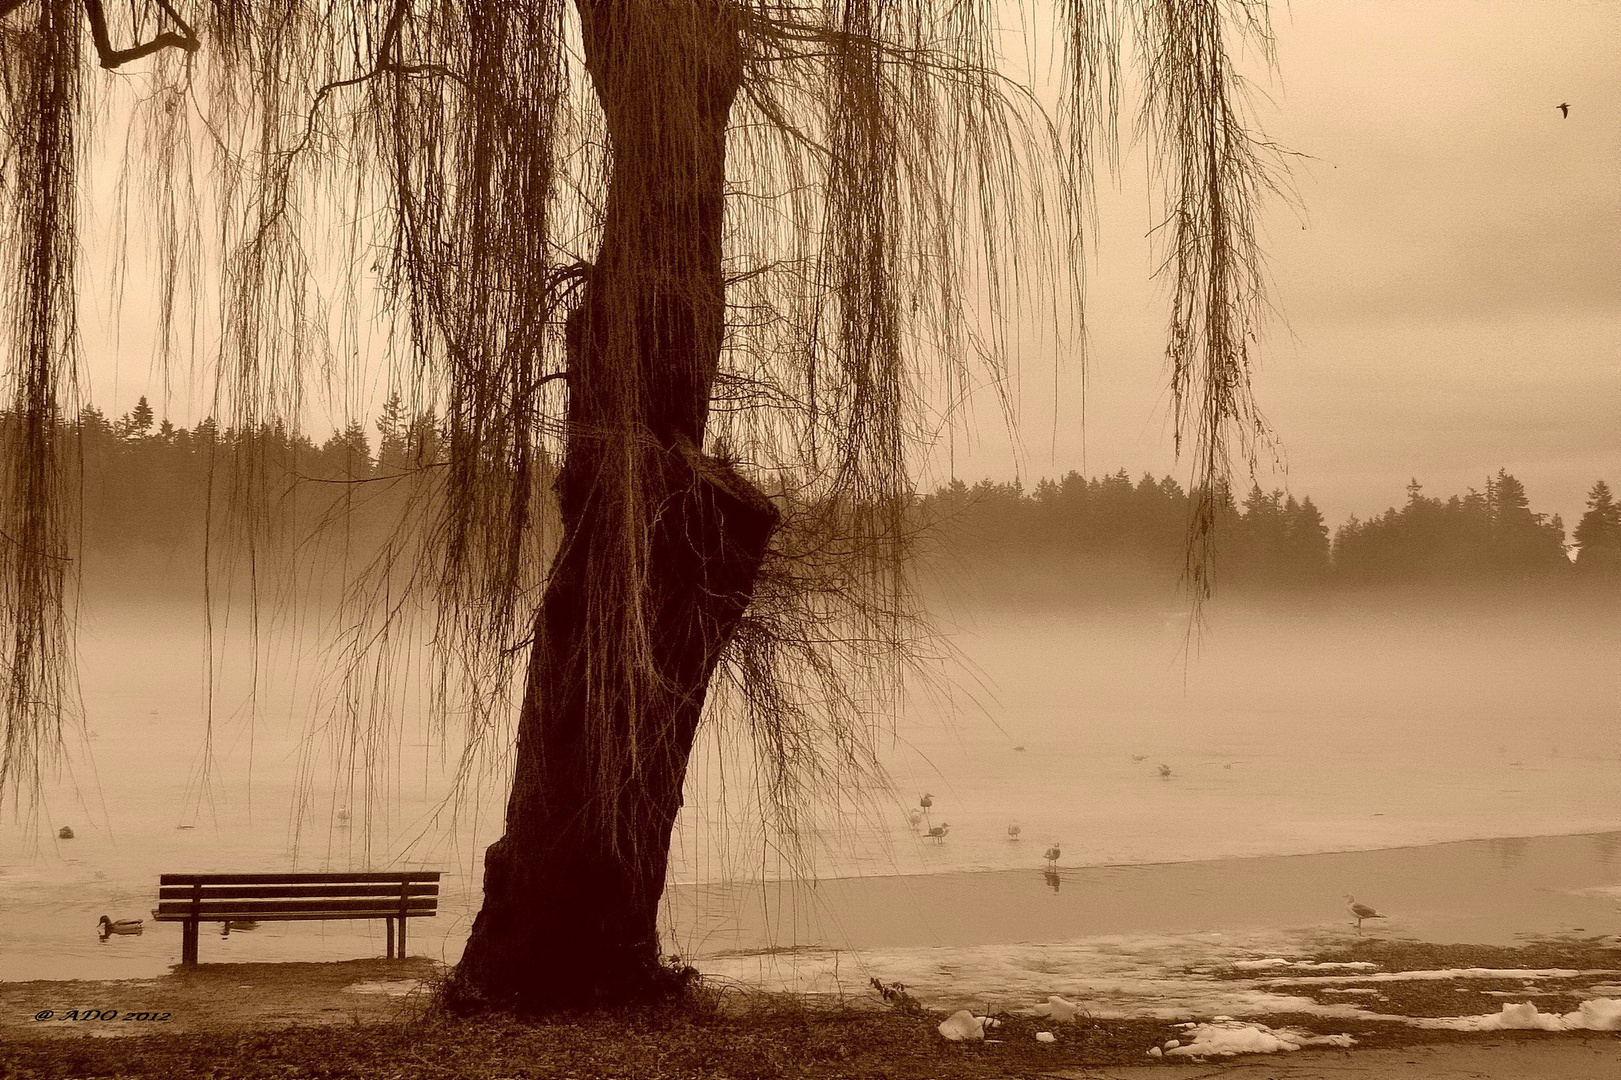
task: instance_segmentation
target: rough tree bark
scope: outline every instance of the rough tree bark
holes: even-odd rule
[[[660,964],[656,917],[688,761],[712,672],[747,605],[778,517],[773,504],[728,465],[701,451],[725,324],[722,243],[726,127],[743,68],[730,0],[665,3],[630,0],[580,0],[587,66],[608,123],[613,159],[601,248],[569,326],[569,435],[558,485],[564,533],[542,601],[519,721],[516,768],[503,837],[486,851],[484,903],[450,987],[452,1003],[537,1010],[624,1002],[664,994],[675,980]],[[590,604],[603,602],[602,566],[592,553],[610,549],[625,505],[643,508],[631,527],[646,530],[645,582],[611,590],[609,595],[646,597],[649,653],[605,659],[633,666],[631,699],[600,695],[603,643],[590,639]],[[622,790],[603,794],[591,744],[603,731],[627,733],[638,757]],[[635,474],[639,499],[622,500],[630,476]]]

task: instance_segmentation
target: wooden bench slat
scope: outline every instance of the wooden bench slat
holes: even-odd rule
[[[260,899],[298,897],[342,898],[347,897],[399,897],[403,891],[406,896],[437,897],[439,887],[437,883],[414,882],[402,884],[256,885],[160,885],[159,900],[188,900],[199,894],[204,901],[239,898]]]
[[[160,885],[252,885],[344,883],[405,882],[421,882],[438,881],[442,873],[437,871],[412,871],[408,872],[334,872],[286,873],[181,873],[160,875]]]
[[[366,911],[383,911],[396,914],[436,910],[437,898],[407,898],[403,903],[379,898],[362,898],[345,900],[235,900],[203,901],[199,904],[178,900],[162,900],[156,910],[159,918],[252,918],[261,913],[299,913],[318,918],[329,912]]]
[[[204,923],[213,923],[229,921],[254,921],[259,922],[282,921],[318,921],[372,919],[394,919],[400,917],[400,912],[396,908],[365,911],[325,912],[314,914],[297,912],[275,913],[235,913],[228,915],[205,915],[199,920]],[[176,922],[188,922],[191,915],[161,915],[154,912],[153,921]],[[410,918],[425,917],[437,917],[437,911],[407,911],[406,916]]]

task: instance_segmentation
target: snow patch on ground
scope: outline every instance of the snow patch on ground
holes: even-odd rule
[[[1206,1023],[1181,1025],[1188,1030],[1183,1038],[1167,1040],[1161,1053],[1165,1056],[1205,1057],[1210,1056],[1229,1056],[1245,1053],[1269,1053],[1294,1051],[1306,1046],[1328,1046],[1351,1047],[1355,1040],[1348,1034],[1319,1036],[1293,1028],[1273,1029],[1263,1024],[1222,1019]]]
[[[1379,965],[1368,961],[1348,962],[1317,962],[1301,960],[1293,961],[1282,958],[1261,959],[1236,961],[1232,964],[1232,968],[1247,970],[1278,969],[1286,968],[1305,971],[1331,971],[1342,970],[1371,971],[1376,969]]]
[[[845,951],[804,947],[789,952],[736,954],[698,959],[704,975],[757,988],[870,1000],[869,979],[905,984],[908,993],[929,1007],[946,1011],[971,1008],[974,1013],[1019,1012],[1060,1022],[1071,1016],[1197,1020],[1213,1016],[1260,1016],[1292,1013],[1341,1020],[1408,1022],[1410,1017],[1385,1014],[1378,1006],[1379,987],[1420,982],[1511,980],[1528,983],[1515,994],[1522,1000],[1577,976],[1608,979],[1617,985],[1582,991],[1596,998],[1621,997],[1621,984],[1608,969],[1457,968],[1395,972],[1367,970],[1370,962],[1331,964],[1285,958],[1307,955],[1322,944],[1309,933],[1262,930],[1246,933],[1100,936],[1059,943]]]
[[[1062,1022],[1070,1022],[1086,1014],[1083,1007],[1060,996],[1052,995],[1047,1002],[1035,1006],[1028,1010],[1030,1014],[1046,1017]]]
[[[1507,1030],[1532,1030],[1563,1031],[1576,1030],[1621,1031],[1621,998],[1601,998],[1583,1001],[1576,1010],[1563,1014],[1541,1012],[1530,1002],[1504,1004],[1500,1012],[1475,1016],[1436,1018],[1415,1018],[1409,1022],[1424,1028],[1470,1031]]]
[[[977,1016],[966,1010],[959,1010],[938,1025],[939,1033],[949,1041],[981,1041],[985,1039],[986,1030],[998,1026],[1000,1022],[993,1018],[985,1016]]]
[[[1019,943],[964,947],[879,949],[855,951],[803,948],[788,954],[753,953],[701,958],[694,962],[706,976],[765,989],[843,997],[870,997],[869,979],[904,983],[908,993],[930,1007],[1020,1010],[1056,996],[1081,1005],[1089,1016],[1100,1018],[1143,1017],[1183,1020],[1213,1015],[1300,1012],[1342,1017],[1358,1015],[1351,1003],[1324,1005],[1286,989],[1269,990],[1249,981],[1218,977],[1239,960],[1304,951],[1302,938],[1277,930],[1242,934],[1136,935],[1101,936],[1050,944]]]

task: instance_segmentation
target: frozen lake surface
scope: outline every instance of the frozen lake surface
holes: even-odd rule
[[[1020,936],[944,931],[935,945],[959,947],[1210,930],[1132,885],[1115,906],[1078,903],[1097,882],[1139,880],[1123,870],[1081,880],[1089,867],[1227,860],[1400,848],[1497,837],[1480,858],[1533,891],[1548,857],[1568,884],[1491,918],[1491,935],[1586,924],[1582,899],[1621,882],[1612,844],[1586,840],[1558,852],[1499,838],[1621,831],[1621,760],[1616,683],[1621,634],[1610,621],[1481,615],[1218,611],[1191,661],[1182,654],[1184,619],[1176,614],[987,613],[946,627],[969,666],[952,687],[917,694],[880,749],[895,792],[823,807],[809,869],[838,903],[802,889],[772,912],[763,897],[794,870],[736,803],[739,774],[716,754],[695,761],[672,873],[670,949],[696,956],[765,945],[849,948],[828,926],[862,927],[859,948],[923,947],[902,937],[922,927],[1009,925]],[[376,744],[304,733],[319,716],[308,703],[326,671],[317,645],[279,638],[261,653],[259,699],[250,705],[245,665],[223,663],[216,672],[211,739],[205,703],[205,646],[195,608],[91,610],[79,643],[87,735],[47,793],[36,828],[0,820],[0,979],[147,977],[179,959],[179,928],[151,923],[143,936],[97,941],[96,918],[148,917],[162,871],[432,867],[446,872],[442,917],[413,924],[412,952],[454,960],[476,907],[480,853],[498,831],[503,777],[488,773],[452,813],[441,809],[448,774],[413,713],[396,718],[397,734]],[[381,924],[289,924],[202,942],[203,960],[340,959],[383,952]],[[1346,883],[1281,887],[1255,886],[1252,927],[1333,924]],[[925,825],[950,823],[945,843],[923,840],[906,815],[925,791],[934,797]],[[1488,926],[1449,900],[1411,925]],[[1058,893],[1042,877],[1044,849],[1062,844]],[[1093,913],[1045,920],[1005,915],[1010,906]],[[382,748],[388,761],[368,774],[343,765]]]

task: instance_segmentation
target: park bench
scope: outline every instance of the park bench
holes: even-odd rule
[[[436,916],[440,873],[436,871],[411,872],[366,872],[163,874],[160,879],[159,906],[153,910],[154,920],[184,922],[182,965],[198,964],[198,926],[203,922],[324,920],[331,919],[385,919],[388,925],[388,957],[405,957],[406,919]]]

